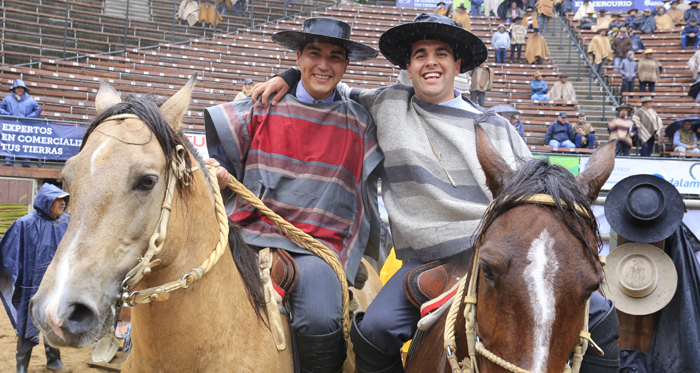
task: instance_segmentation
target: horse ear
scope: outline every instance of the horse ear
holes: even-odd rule
[[[160,110],[165,120],[176,133],[181,129],[181,120],[191,100],[193,90],[196,80],[197,72],[191,76],[189,81],[175,94],[162,105],[161,105]]]
[[[486,177],[486,184],[491,191],[494,199],[501,194],[506,181],[513,171],[500,154],[492,145],[485,131],[478,125],[476,127],[476,145],[477,157]]]
[[[593,204],[598,196],[600,190],[605,183],[612,172],[615,161],[615,149],[617,141],[613,140],[608,142],[594,152],[587,164],[583,172],[578,175],[576,179],[582,190]]]
[[[97,94],[95,98],[95,106],[97,114],[99,114],[108,108],[114,105],[122,102],[120,95],[112,86],[107,83],[100,81],[100,87]]]

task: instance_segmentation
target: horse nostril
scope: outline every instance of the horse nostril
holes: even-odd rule
[[[74,334],[79,334],[84,333],[92,329],[97,319],[96,313],[89,307],[83,304],[76,303],[71,306],[67,317],[62,326]]]

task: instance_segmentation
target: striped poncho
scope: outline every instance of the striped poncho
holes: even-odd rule
[[[376,129],[368,112],[356,103],[339,97],[332,103],[305,103],[288,93],[277,105],[266,108],[253,104],[249,98],[208,108],[205,112],[205,124],[210,155],[222,147],[225,151],[224,167],[239,180],[271,209],[302,230],[317,239],[334,252],[344,268],[349,281],[353,283],[363,253],[374,257],[379,250],[382,227],[377,205],[377,190],[378,170],[383,158],[377,144]],[[236,198],[230,218],[241,225],[245,241],[250,245],[279,248],[303,254],[306,250],[284,236],[272,222],[240,197]]]

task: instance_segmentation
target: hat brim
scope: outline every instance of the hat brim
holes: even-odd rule
[[[488,50],[482,41],[472,33],[460,27],[434,22],[416,22],[393,27],[382,34],[379,41],[379,49],[385,58],[402,69],[406,69],[407,59],[414,43],[423,40],[437,40],[447,43],[452,47],[454,55],[463,61],[459,73],[464,73],[473,69],[482,64],[488,58]]]
[[[293,51],[299,50],[307,44],[315,42],[334,44],[343,47],[347,52],[349,60],[353,62],[364,61],[376,58],[379,54],[375,49],[358,42],[351,40],[310,33],[298,31],[290,31],[282,31],[277,33],[272,36],[272,41]]]
[[[610,191],[606,199],[604,208],[606,218],[612,229],[627,240],[642,243],[655,243],[667,238],[678,229],[682,221],[685,209],[682,197],[675,187],[661,177],[650,175],[633,175],[618,182]],[[664,197],[666,209],[664,216],[652,225],[640,225],[631,220],[626,212],[626,203],[627,197],[632,188],[644,184],[649,184],[659,188]]]
[[[607,298],[613,300],[617,309],[622,312],[632,315],[647,315],[658,311],[668,304],[676,292],[678,279],[676,270],[672,259],[661,250],[650,244],[627,243],[612,250],[606,258],[606,265],[604,266],[605,278],[603,289]],[[640,254],[644,255],[653,261],[657,268],[657,278],[658,282],[655,289],[649,295],[639,298],[632,297],[626,294],[619,286],[617,269],[620,262],[629,254]]]

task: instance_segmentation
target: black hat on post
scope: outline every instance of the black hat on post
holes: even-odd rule
[[[305,19],[303,26],[302,31],[283,31],[276,33],[272,36],[272,40],[276,43],[294,51],[299,50],[309,43],[318,42],[338,45],[344,48],[350,61],[363,61],[375,58],[379,54],[376,50],[361,43],[350,40],[351,30],[350,26],[345,22],[331,18],[319,17]]]
[[[654,243],[665,239],[671,235],[680,225],[684,214],[685,208],[681,195],[674,186],[662,178],[654,175],[635,175],[626,178],[617,183],[608,194],[605,204],[605,216],[612,229],[628,240],[641,243]]]
[[[441,15],[422,13],[415,17],[413,22],[391,28],[382,34],[379,41],[379,49],[385,58],[402,69],[406,69],[407,64],[412,45],[416,42],[423,40],[436,40],[444,42],[451,46],[456,59],[462,59],[460,73],[464,73],[475,68],[487,59],[488,53],[486,46],[479,38],[470,32],[458,26],[456,22],[449,18]]]

